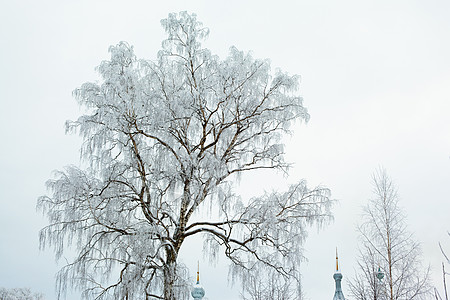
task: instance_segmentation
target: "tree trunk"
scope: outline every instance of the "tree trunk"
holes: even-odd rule
[[[167,250],[167,258],[166,263],[164,269],[164,299],[167,300],[176,300],[175,290],[176,272],[176,267],[177,253],[172,250]]]

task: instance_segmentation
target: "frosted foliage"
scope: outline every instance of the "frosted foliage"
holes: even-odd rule
[[[34,293],[32,293],[30,289],[26,288],[14,288],[12,289],[0,288],[0,299],[5,300],[44,300],[44,298],[42,294]]]
[[[222,60],[200,45],[208,33],[193,13],[172,14],[161,22],[168,36],[154,61],[135,58],[133,47],[124,42],[110,47],[111,59],[102,62],[98,68],[101,79],[99,83],[86,83],[74,91],[74,96],[89,113],[66,123],[67,132],[78,132],[83,139],[81,153],[86,169],[68,166],[47,183],[52,195],[40,197],[38,205],[48,216],[50,223],[40,234],[41,247],[52,246],[59,258],[69,243],[78,249],[78,257],[58,273],[58,290],[62,293],[71,285],[84,289],[84,298],[147,299],[183,299],[187,295],[186,270],[177,261],[179,250],[185,239],[203,232],[212,257],[222,249],[230,259],[237,277],[258,264],[269,266],[284,276],[293,276],[301,256],[301,245],[306,235],[305,226],[330,219],[328,192],[326,188],[308,189],[303,180],[284,193],[275,193],[245,201],[233,193],[233,182],[241,172],[266,168],[287,171],[281,139],[296,121],[308,120],[309,116],[296,92],[299,78],[282,72],[271,73],[268,60],[258,60],[232,46],[228,57]],[[203,203],[219,208],[220,212],[203,220],[196,212],[206,207]]]
[[[263,266],[259,266],[258,268],[255,268],[255,276],[246,276],[243,281],[242,287],[241,298],[245,300],[299,300],[304,299],[302,293],[300,281],[298,281],[296,277],[284,277],[278,273],[273,269],[267,268]]]

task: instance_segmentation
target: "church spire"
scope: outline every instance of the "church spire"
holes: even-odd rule
[[[337,246],[336,248],[336,272],[340,271],[339,270],[338,257]]]
[[[334,296],[333,300],[345,300],[345,298],[342,291],[341,285],[341,281],[343,277],[339,270],[338,256],[337,247],[336,250],[336,271],[333,277],[335,281],[335,285],[336,287]]]

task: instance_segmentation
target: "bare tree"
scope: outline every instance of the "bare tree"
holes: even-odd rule
[[[287,172],[289,164],[284,161],[282,137],[289,132],[293,123],[310,118],[300,98],[294,94],[298,87],[298,77],[281,72],[271,73],[268,60],[259,60],[232,47],[229,56],[223,61],[201,46],[201,42],[208,34],[208,29],[198,22],[195,15],[184,12],[171,15],[161,22],[168,36],[163,42],[156,61],[137,59],[131,46],[124,42],[110,48],[111,59],[101,63],[98,69],[102,79],[99,83],[86,83],[74,91],[75,97],[88,112],[74,122],[67,121],[66,132],[78,132],[84,141],[81,152],[85,168],[70,166],[56,173],[56,178],[47,184],[52,194],[38,199],[38,206],[48,216],[50,224],[40,231],[41,248],[53,246],[58,259],[70,243],[77,249],[77,256],[57,274],[57,289],[61,297],[69,285],[84,289],[83,297],[101,299],[179,299],[187,296],[187,275],[182,265],[178,263],[179,252],[185,240],[200,234],[204,235],[205,248],[212,256],[222,249],[231,262],[233,277],[242,279],[259,266],[269,267],[285,278],[296,277],[306,226],[330,220],[329,190],[320,186],[310,190],[303,179],[285,192],[268,194],[245,201],[234,193],[234,181],[239,174],[262,169],[273,169]],[[205,214],[205,207],[213,207],[211,214]]]
[[[399,200],[396,187],[383,168],[373,175],[373,189],[374,198],[370,199],[368,204],[364,209],[363,222],[358,228],[362,244],[355,277],[350,283],[350,291],[357,300],[370,299],[411,300],[418,299],[429,299],[431,291],[429,281],[429,268],[423,267],[421,261],[421,252],[419,243],[415,241],[413,236],[407,229],[405,216],[399,205]]]

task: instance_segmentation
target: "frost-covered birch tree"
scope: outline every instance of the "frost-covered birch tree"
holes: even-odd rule
[[[373,176],[373,197],[369,201],[368,205],[364,207],[363,222],[357,227],[360,234],[361,244],[355,277],[350,281],[350,290],[356,300],[382,299],[397,300],[410,300],[431,299],[431,290],[429,274],[429,268],[423,266],[422,262],[420,245],[408,230],[404,213],[399,204],[399,199],[396,186],[388,176],[384,169],[379,169]],[[383,279],[377,276],[379,272],[383,274]]]
[[[49,225],[40,231],[40,247],[53,247],[59,259],[69,244],[77,249],[77,257],[60,270],[57,276],[57,289],[62,294],[70,285],[82,289],[84,298],[109,299],[187,299],[186,271],[178,261],[180,249],[186,240],[198,235],[204,237],[206,254],[213,255],[222,250],[230,261],[233,277],[238,280],[255,273],[259,267],[270,268],[286,278],[297,277],[302,243],[307,225],[324,222],[330,218],[329,190],[322,187],[309,189],[304,180],[292,185],[284,192],[266,193],[260,197],[244,200],[233,191],[238,174],[265,169],[274,169],[287,172],[289,165],[284,159],[282,137],[289,133],[294,123],[308,120],[309,116],[298,94],[299,78],[280,71],[272,72],[268,60],[256,59],[232,46],[227,58],[221,60],[200,44],[209,32],[194,15],[184,12],[170,15],[160,22],[168,35],[154,61],[136,58],[131,46],[124,42],[110,47],[111,58],[98,66],[101,81],[84,83],[74,91],[74,96],[87,113],[66,124],[66,132],[79,132],[83,142],[81,153],[84,167],[68,166],[47,183],[51,195],[39,198],[38,206],[48,217]],[[201,213],[208,207],[214,208],[210,214]]]

